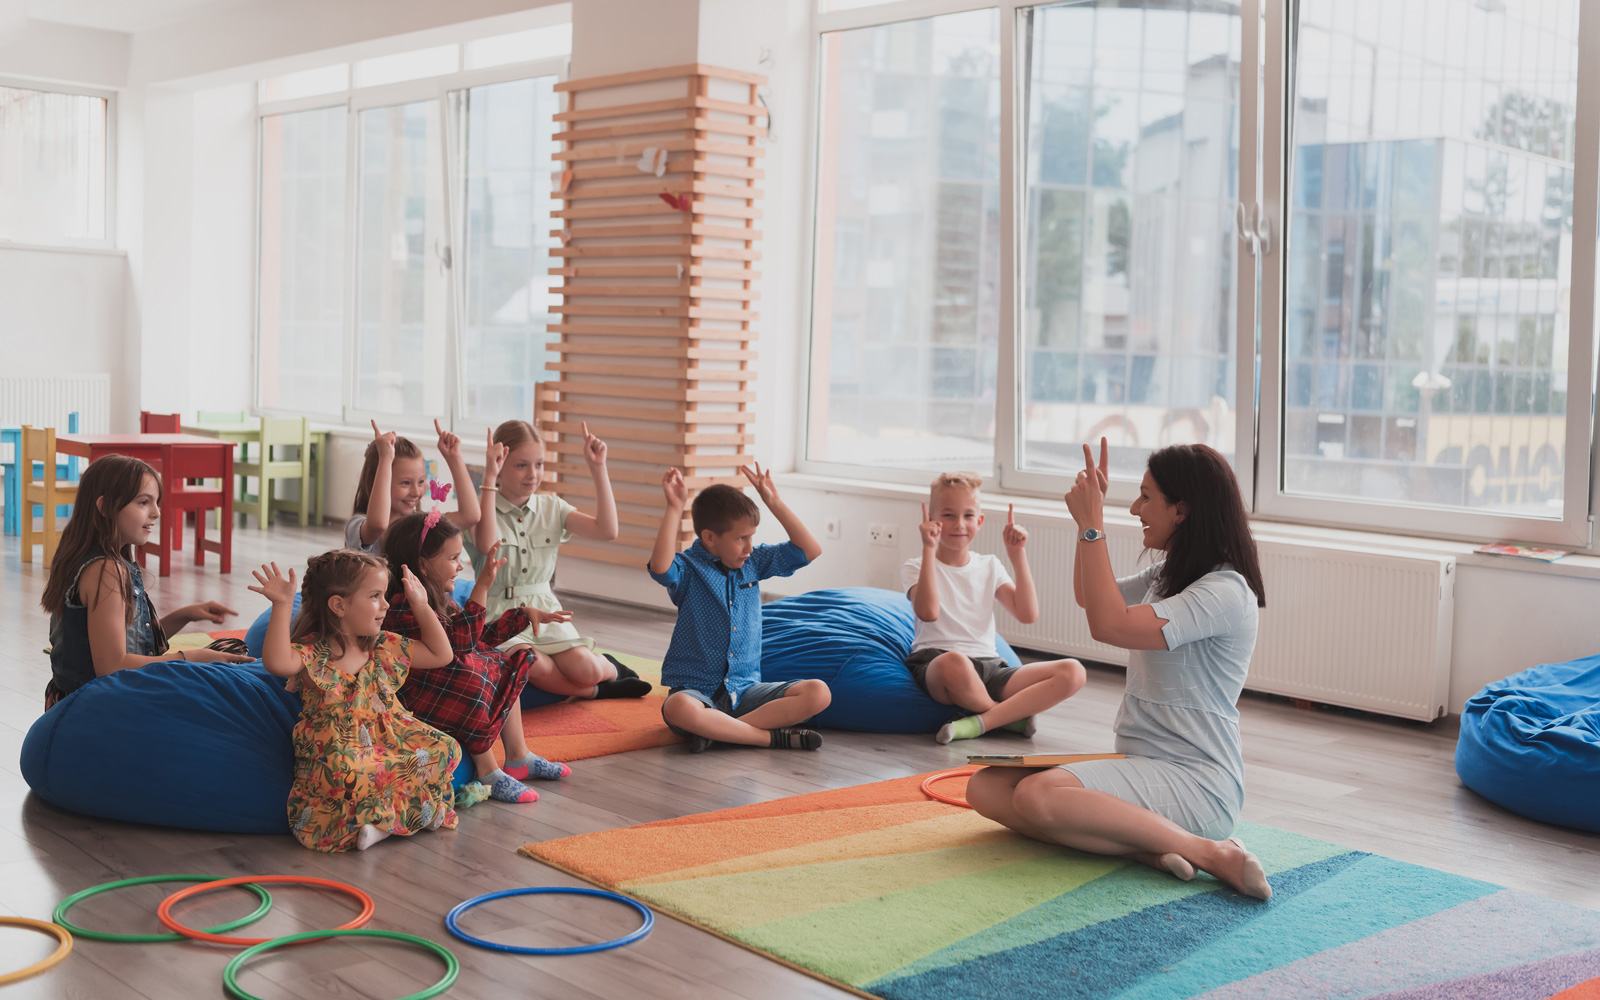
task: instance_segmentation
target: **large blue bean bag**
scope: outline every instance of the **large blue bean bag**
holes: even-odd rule
[[[284,680],[268,674],[260,663],[219,664],[173,661],[124,670],[93,680],[60,701],[34,723],[23,742],[20,760],[22,774],[37,795],[61,809],[97,817],[200,830],[246,833],[287,833],[286,803],[293,774],[292,729],[300,713],[300,699],[284,690]]]
[[[1457,774],[1468,787],[1509,810],[1540,821],[1600,832],[1600,655],[1566,663],[1538,666],[1487,685],[1468,701],[1462,717],[1456,756]]]
[[[820,679],[827,683],[833,695],[830,706],[810,721],[819,726],[882,733],[928,733],[965,711],[932,701],[916,684],[903,664],[910,651],[914,629],[911,603],[902,593],[874,588],[847,588],[816,591],[763,605],[762,678],[766,681]],[[1004,639],[997,636],[998,653],[1009,663],[1019,666],[1021,661]]]
[[[247,630],[244,639],[249,655],[256,657],[261,655],[270,615],[270,607],[263,611]],[[474,585],[474,580],[458,578],[454,585],[453,597],[459,603],[463,603],[470,594]],[[298,615],[301,605],[301,594],[295,593],[292,609],[294,615]]]

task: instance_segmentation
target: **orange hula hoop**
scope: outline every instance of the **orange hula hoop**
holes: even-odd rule
[[[287,883],[332,889],[350,895],[362,903],[362,909],[357,917],[335,929],[342,930],[359,928],[368,922],[375,912],[375,904],[371,896],[360,889],[342,882],[312,877],[288,876],[244,876],[197,884],[174,893],[162,901],[157,912],[160,922],[170,930],[195,940],[236,947],[247,947],[265,943],[273,938],[244,938],[214,934],[180,925],[170,912],[175,904],[206,891],[237,885],[271,883]]]
[[[935,791],[931,786],[935,783],[942,780],[956,777],[969,776],[985,768],[977,766],[969,766],[939,772],[931,775],[924,779],[920,787],[921,791],[930,798],[940,802],[967,808],[972,808],[966,799],[946,796]]]

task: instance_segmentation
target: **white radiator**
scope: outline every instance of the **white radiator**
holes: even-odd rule
[[[1456,564],[1454,557],[1351,549],[1312,543],[1259,540],[1267,607],[1261,610],[1259,636],[1246,685],[1248,689],[1420,720],[1433,720],[1447,711]],[[1029,528],[1029,560],[1041,597],[1041,620],[1022,626],[1003,611],[996,612],[998,629],[1015,645],[1125,666],[1128,652],[1092,640],[1084,614],[1072,599],[1071,582],[1076,533],[1072,528],[1020,519]],[[1144,565],[1138,526],[1109,525],[1111,559],[1118,575],[1128,575]],[[1001,555],[999,530],[981,533],[979,548]]]
[[[38,427],[52,427],[64,435],[68,428],[68,415],[73,412],[80,413],[79,431],[83,433],[108,433],[110,421],[110,376],[106,374],[92,375],[0,378],[0,425],[15,426],[26,424]]]

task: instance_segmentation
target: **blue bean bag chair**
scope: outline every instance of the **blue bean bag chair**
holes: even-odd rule
[[[953,717],[968,713],[933,701],[915,683],[903,663],[910,652],[914,629],[911,603],[902,593],[874,588],[847,588],[817,591],[771,602],[763,606],[762,677],[766,682],[817,678],[827,683],[833,695],[829,707],[811,720],[812,725],[880,733],[931,733]],[[1007,641],[997,636],[997,651],[1009,664],[1022,665]]]
[[[1600,832],[1600,655],[1566,663],[1538,666],[1487,685],[1469,700],[1462,716],[1456,756],[1457,774],[1468,787],[1513,812],[1548,823]]]
[[[24,739],[20,759],[21,772],[36,795],[62,809],[96,817],[199,830],[244,833],[288,833],[286,803],[293,774],[292,729],[300,714],[300,699],[284,690],[284,679],[271,676],[260,663],[219,664],[173,661],[117,672],[91,681],[59,702],[35,722]]]
[[[270,607],[263,611],[247,630],[244,638],[249,656],[260,657],[270,616]],[[454,585],[453,597],[459,603],[464,603],[474,587],[474,580],[458,578]],[[297,592],[293,601],[293,614],[298,615],[301,605],[301,595]]]

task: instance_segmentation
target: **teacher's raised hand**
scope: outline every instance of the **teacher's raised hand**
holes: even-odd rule
[[[1090,445],[1084,444],[1085,468],[1078,473],[1074,485],[1064,498],[1070,513],[1080,530],[1102,528],[1106,478],[1104,468],[1106,453],[1104,439],[1102,439],[1102,465],[1097,469]]]

